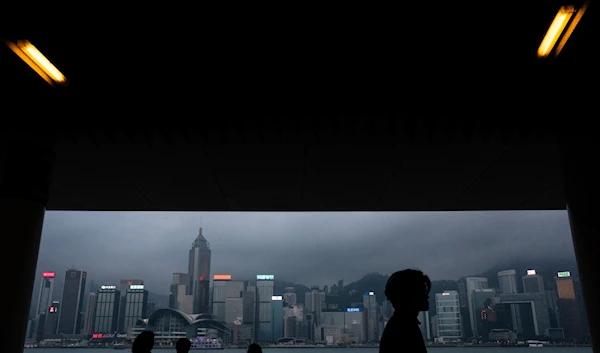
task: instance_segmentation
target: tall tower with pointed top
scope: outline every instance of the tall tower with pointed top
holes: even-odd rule
[[[209,243],[202,233],[202,228],[200,228],[198,236],[192,244],[189,254],[189,271],[190,283],[188,287],[189,294],[193,295],[193,310],[195,314],[204,313],[209,313],[209,296],[210,274],[211,252]]]

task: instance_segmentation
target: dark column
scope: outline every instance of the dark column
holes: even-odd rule
[[[54,163],[54,153],[48,148],[29,142],[8,142],[4,157],[4,163],[0,164],[0,234],[2,234],[3,252],[0,258],[0,264],[2,271],[2,278],[7,288],[3,292],[3,315],[7,315],[1,321],[0,331],[3,337],[0,341],[0,352],[23,352],[29,312],[43,221],[48,195],[51,171]]]
[[[567,208],[570,220],[572,235],[585,302],[594,352],[600,352],[600,300],[600,288],[598,280],[600,276],[600,174],[598,167],[598,146],[586,132],[593,131],[581,126],[579,132],[565,139],[562,148],[562,158]]]

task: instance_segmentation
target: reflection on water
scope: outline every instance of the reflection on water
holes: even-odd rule
[[[527,348],[529,347],[517,348],[485,347],[459,348],[452,347],[428,347],[428,353],[456,353],[460,352],[477,353],[575,353],[592,353],[592,347],[587,347],[575,348],[571,347],[563,348],[554,347],[540,348]],[[264,350],[265,353],[378,353],[378,348],[351,348],[325,349],[321,348],[307,349],[298,348],[290,349],[273,348]],[[36,348],[34,349],[24,349],[28,353],[103,353],[130,352],[130,350],[119,350],[99,348],[83,348],[75,349],[53,348]],[[227,353],[245,353],[245,349],[227,349],[218,351],[202,350],[202,352]],[[164,353],[175,352],[174,348],[172,349],[154,349],[153,353]],[[189,352],[201,352],[200,350]]]

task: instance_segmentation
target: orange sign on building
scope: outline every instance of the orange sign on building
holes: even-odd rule
[[[213,276],[213,280],[222,281],[232,280],[232,276],[227,274],[217,274]]]

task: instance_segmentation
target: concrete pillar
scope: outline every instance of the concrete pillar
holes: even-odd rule
[[[590,333],[594,352],[600,352],[600,303],[598,299],[600,295],[600,257],[597,253],[600,249],[600,176],[598,165],[598,144],[588,130],[582,126],[578,134],[573,134],[566,138],[562,147],[562,158],[565,192],[567,206],[578,267],[590,329]]]
[[[54,161],[54,153],[40,144],[28,142],[8,142],[3,162],[0,166],[0,231],[3,243],[3,253],[0,257],[0,267],[5,288],[2,298],[5,317],[1,322],[0,330],[3,338],[0,342],[0,352],[23,352],[33,287],[44,214],[47,205],[51,174]]]

